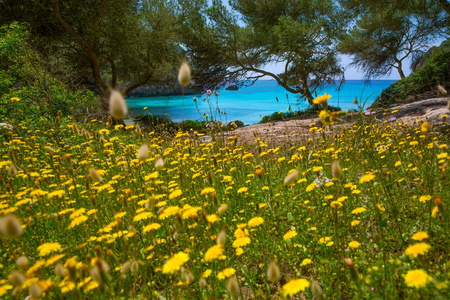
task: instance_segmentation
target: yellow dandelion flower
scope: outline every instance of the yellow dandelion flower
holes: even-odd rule
[[[420,269],[415,269],[417,270],[412,270],[408,271],[404,278],[405,280],[406,285],[410,287],[419,288],[425,287],[432,279],[432,277],[427,274],[424,270]]]
[[[304,279],[294,279],[292,280],[291,280],[283,286],[283,293],[285,297],[291,297],[298,293],[302,291],[304,291],[310,286],[310,282],[308,280]]]
[[[323,94],[325,95],[321,95],[314,99],[313,102],[315,104],[321,104],[325,102],[327,102],[328,99],[332,96],[327,93]]]
[[[353,241],[348,244],[349,247],[354,249],[359,248],[360,244],[360,243],[356,241]]]
[[[204,271],[202,275],[202,278],[208,278],[212,272],[212,270],[210,269],[208,269]]]
[[[208,222],[212,224],[213,224],[219,220],[221,219],[216,215],[214,214],[210,214],[212,215],[207,215],[206,217]]]
[[[163,274],[168,274],[168,273],[172,274],[176,271],[180,270],[181,266],[186,262],[189,260],[189,254],[182,252],[178,252],[178,253],[172,256],[164,265],[162,269]]]
[[[352,211],[351,213],[354,214],[359,214],[366,211],[367,210],[363,207],[359,207],[353,210]]]
[[[307,258],[303,260],[301,264],[301,266],[305,266],[311,264],[312,262],[312,260]]]
[[[425,243],[416,243],[416,244],[409,246],[405,251],[405,255],[415,258],[419,255],[423,255],[428,252],[431,248],[431,247],[429,244]]]
[[[360,224],[360,221],[358,220],[354,220],[351,222],[351,226],[356,226]]]
[[[68,229],[74,228],[75,227],[83,223],[88,220],[88,217],[84,215],[82,215],[78,217],[72,220],[72,221],[67,228]]]
[[[176,190],[171,193],[170,192],[169,199],[170,200],[174,199],[182,195],[183,194],[181,190],[180,189],[176,189]]]
[[[248,226],[251,227],[255,227],[260,225],[264,223],[264,219],[260,217],[256,217],[252,218],[248,223]]]
[[[428,232],[421,231],[414,233],[411,238],[414,240],[421,241],[430,237],[429,236],[427,233]]]
[[[235,248],[239,248],[247,245],[250,244],[251,240],[249,237],[241,237],[237,239],[233,242],[233,247]]]
[[[133,222],[136,222],[150,218],[153,216],[153,213],[149,212],[143,212],[141,213],[140,213],[133,218]]]
[[[283,238],[285,241],[289,240],[297,235],[297,232],[295,231],[288,231],[283,237]]]
[[[236,272],[237,271],[233,268],[227,268],[223,270],[217,275],[217,276],[219,280],[222,280],[235,274]]]
[[[375,175],[371,174],[365,174],[367,175],[363,175],[360,179],[359,182],[360,184],[371,181],[372,180],[375,178]]]
[[[420,202],[425,203],[430,200],[431,200],[432,197],[429,195],[424,195],[420,197],[419,200]]]
[[[214,193],[216,192],[214,188],[212,187],[206,187],[208,188],[204,188],[201,192],[201,195],[204,195]]]
[[[210,262],[218,258],[223,255],[224,249],[222,245],[220,244],[219,244],[209,248],[205,254],[204,258],[206,262]]]
[[[163,220],[178,213],[180,210],[181,209],[177,206],[169,206],[168,208],[164,209],[164,210],[160,215],[158,218],[161,220]]]
[[[156,223],[152,223],[144,227],[143,232],[145,233],[155,230],[159,229],[161,226],[160,224]]]
[[[51,253],[55,252],[60,251],[62,247],[61,246],[59,243],[45,243],[41,245],[36,249],[39,251],[39,255],[41,256],[45,256]]]
[[[243,187],[241,188],[236,192],[239,194],[244,193],[248,191],[248,188],[247,187]]]
[[[316,183],[312,183],[306,187],[306,192],[309,192],[315,189],[317,185]]]
[[[333,118],[329,111],[327,110],[321,110],[319,114],[319,118],[323,124],[324,125],[333,125]]]

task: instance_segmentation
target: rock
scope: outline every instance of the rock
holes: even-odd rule
[[[234,84],[229,86],[224,90],[237,90],[240,88],[236,85]]]
[[[239,127],[243,127],[244,125],[244,123],[243,122],[239,120],[234,120],[236,121],[229,122],[227,125],[228,130],[235,129]]]

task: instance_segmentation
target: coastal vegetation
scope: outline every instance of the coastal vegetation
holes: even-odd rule
[[[343,73],[338,60],[338,48],[359,35],[368,16],[382,26],[385,7],[379,7],[379,1],[231,0],[229,8],[220,1],[136,1],[114,0],[83,1],[31,0],[0,1],[0,293],[1,299],[431,299],[450,299],[450,188],[449,123],[450,102],[437,123],[427,119],[404,122],[395,110],[383,109],[389,103],[406,101],[422,92],[447,94],[449,78],[449,41],[419,56],[434,33],[427,32],[417,45],[415,72],[389,88],[376,103],[376,111],[364,110],[362,103],[345,124],[343,119],[349,112],[328,105],[330,94],[316,95],[315,89]],[[139,86],[154,83],[174,83],[182,92],[193,83],[210,88],[243,79],[255,80],[264,75],[276,79],[282,87],[303,96],[312,107],[306,112],[315,117],[304,126],[305,134],[295,140],[283,131],[284,141],[269,140],[263,132],[271,127],[252,132],[252,142],[243,142],[236,132],[240,122],[221,123],[216,91],[207,90],[205,100],[210,110],[198,120],[174,124],[168,117],[149,114],[138,118],[140,123],[129,124],[127,103],[123,95]],[[448,1],[411,1],[400,7],[401,1],[390,1],[405,23],[412,27],[417,7],[436,9],[420,16],[430,23],[438,16],[445,23],[448,18]],[[376,75],[390,63],[380,60],[379,71],[373,68],[372,56],[389,57],[368,47],[370,58],[354,52],[369,77]],[[268,63],[284,62],[286,72],[276,75],[265,70]],[[296,116],[289,105],[288,113],[278,112],[265,121]],[[393,30],[385,33],[399,37],[406,33]],[[437,28],[445,38],[447,31]]]

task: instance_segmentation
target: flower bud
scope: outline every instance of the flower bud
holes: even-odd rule
[[[91,167],[90,169],[89,167],[89,174],[91,178],[94,182],[101,182],[102,180],[102,178],[95,169]]]
[[[18,172],[16,168],[12,163],[9,168],[7,174],[8,172],[8,176],[12,177],[16,176]]]
[[[226,212],[227,208],[228,210],[228,205],[226,204],[223,205],[218,208],[218,214],[221,215]]]
[[[147,159],[148,157],[148,153],[149,149],[147,144],[143,144],[140,148],[137,154],[137,159],[141,161],[143,161]]]
[[[231,277],[228,279],[227,286],[227,292],[231,295],[237,295],[239,292],[239,286],[238,282],[235,277]]]
[[[9,281],[15,286],[21,287],[24,282],[25,282],[25,278],[23,274],[17,271],[15,271],[11,273]]]
[[[191,73],[189,65],[186,62],[182,64],[179,70],[178,76],[178,80],[179,82],[182,86],[186,86],[190,83],[191,77]]]
[[[28,264],[28,260],[27,257],[23,256],[19,257],[16,261],[16,263],[19,267],[26,268]]]
[[[10,238],[15,238],[21,235],[23,231],[21,225],[14,215],[8,215],[0,219],[0,230],[5,237]]]
[[[224,230],[222,230],[219,234],[217,238],[217,244],[219,244],[224,245],[226,241],[226,234]]]
[[[279,268],[275,262],[273,261],[272,260],[269,264],[267,274],[267,279],[271,282],[276,282],[280,280],[281,276]]]
[[[162,158],[158,158],[158,159],[155,163],[155,168],[158,170],[162,169],[164,164],[164,162]]]
[[[446,96],[447,94],[447,93],[446,89],[441,85],[439,83],[437,87],[439,92],[442,96]]]
[[[317,281],[313,280],[311,283],[311,287],[312,293],[317,297],[322,299],[323,291],[320,285]]]
[[[206,280],[203,278],[202,277],[199,281],[199,284],[200,288],[205,288],[207,284]]]
[[[332,173],[333,177],[339,180],[342,176],[342,169],[338,160],[334,160],[332,164]]]
[[[129,271],[131,267],[131,263],[132,262],[129,261],[125,262],[122,266],[122,267],[120,271],[121,274],[127,274]]]
[[[71,131],[72,129],[73,134],[78,135],[79,133],[79,129],[75,121],[73,121],[71,127]]]
[[[295,171],[289,174],[284,180],[284,186],[290,185],[291,183],[295,181],[295,180],[298,176],[299,173],[296,169]]]
[[[114,119],[119,120],[121,120],[127,115],[128,111],[126,103],[123,96],[119,91],[113,90],[112,92],[111,90],[109,105],[110,109],[110,113]]]
[[[351,278],[356,282],[359,280],[359,276],[355,266],[352,260],[353,259],[347,258],[346,257],[345,262],[346,264],[349,269]]]
[[[33,283],[30,287],[29,289],[30,293],[33,298],[37,298],[41,297],[42,292],[40,286],[35,283]]]

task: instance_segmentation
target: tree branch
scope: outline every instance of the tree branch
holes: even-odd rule
[[[109,0],[103,0],[101,6],[93,23],[90,36],[89,38],[88,47],[89,50],[92,50],[93,45],[95,40],[95,36],[97,32],[98,28],[98,25],[102,15],[105,9],[106,5]]]
[[[446,0],[439,0],[440,3],[445,12],[449,15],[450,15],[450,3]]]

